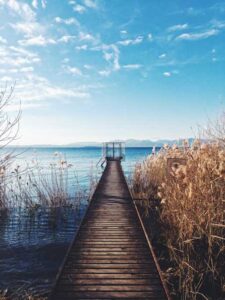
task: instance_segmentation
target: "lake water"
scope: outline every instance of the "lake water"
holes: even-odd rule
[[[0,210],[0,290],[11,296],[11,299],[28,299],[28,295],[41,296],[46,296],[50,291],[60,264],[85,212],[87,205],[87,198],[84,197],[77,208],[71,207],[45,208],[43,206],[33,210],[16,207],[5,210]],[[72,165],[68,172],[69,182],[70,189],[73,184],[75,172],[81,187],[88,188],[90,180],[90,173],[94,173],[100,176],[102,171],[101,167],[95,167],[101,156],[101,148],[25,148],[14,150],[14,155],[19,154],[14,160],[12,168],[16,168],[19,164],[21,170],[25,170],[27,165],[31,166],[37,163],[42,169],[43,174],[48,174],[51,168],[51,164],[58,163],[59,160],[65,160]],[[151,148],[128,148],[126,151],[126,160],[122,163],[126,176],[129,177],[136,163],[142,161],[147,155],[151,154]],[[6,154],[2,152],[2,157]]]
[[[100,174],[101,170],[100,164],[97,168],[96,166],[98,162],[102,155],[102,149],[94,147],[76,148],[61,148],[63,147],[55,148],[32,148],[20,148],[15,150],[11,149],[9,150],[13,151],[13,155],[18,155],[15,160],[14,166],[19,165],[23,169],[28,163],[31,167],[34,162],[38,162],[45,170],[47,173],[49,170],[50,164],[56,163],[61,159],[65,159],[68,163],[72,164],[71,173],[75,171],[77,173],[79,180],[82,185],[87,185],[89,182],[89,176],[92,169],[97,170]],[[125,152],[125,159],[122,163],[125,174],[128,175],[131,173],[136,163],[142,161],[147,155],[151,154],[152,148],[127,148]],[[9,151],[3,150],[7,153]]]

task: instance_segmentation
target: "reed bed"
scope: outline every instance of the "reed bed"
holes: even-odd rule
[[[53,154],[53,158],[51,162],[48,166],[43,167],[37,158],[25,166],[16,165],[12,156],[11,159],[12,163],[5,167],[0,167],[3,170],[0,173],[0,208],[23,207],[33,209],[40,207],[38,206],[50,207],[67,206],[65,205],[79,206],[81,199],[87,198],[92,190],[85,189],[79,184],[79,180],[73,165],[68,162],[67,161],[62,154],[57,152]],[[93,187],[93,179],[90,173],[90,183]],[[8,154],[8,160],[10,160],[9,156]]]
[[[165,145],[156,155],[149,156],[143,163],[136,165],[133,177],[132,190],[135,198],[140,199],[138,203],[149,217],[156,216],[158,224],[156,237],[158,245],[165,247],[168,255],[166,268],[162,266],[164,275],[174,299],[224,299],[225,291],[225,156],[224,139],[203,143],[197,140],[191,146],[185,141],[182,147]]]

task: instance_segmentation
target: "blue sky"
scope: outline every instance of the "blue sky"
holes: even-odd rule
[[[197,1],[139,0],[75,0],[36,0],[30,1],[20,0],[0,0],[0,85],[16,83],[14,94],[14,103],[10,109],[16,111],[21,100],[23,113],[21,123],[19,144],[57,143],[61,144],[79,141],[102,141],[131,138],[142,139],[179,138],[193,136],[198,124],[204,124],[208,118],[214,119],[225,106],[225,2],[212,0]]]

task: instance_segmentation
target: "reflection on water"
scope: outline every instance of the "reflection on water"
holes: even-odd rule
[[[22,209],[12,209],[8,211],[4,210],[0,212],[0,291],[9,288],[9,293],[13,299],[27,299],[27,295],[43,296],[47,294],[50,290],[59,267],[62,261],[69,244],[79,225],[81,219],[84,214],[87,204],[83,204],[77,209],[69,207],[53,208],[49,209],[39,208],[33,211]]]

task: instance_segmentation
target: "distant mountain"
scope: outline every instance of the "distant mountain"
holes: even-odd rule
[[[161,147],[165,144],[171,145],[176,144],[181,144],[184,139],[176,140],[166,140],[168,139],[162,140],[158,140],[154,141],[148,140],[142,140],[128,139],[130,140],[126,140],[122,141],[125,142],[127,148],[128,147]],[[193,138],[189,138],[188,140],[190,144],[192,143],[194,139]]]
[[[171,145],[176,144],[181,144],[183,139],[177,140],[173,140],[165,139],[153,141],[149,140],[140,140],[132,139],[129,139],[125,140],[114,140],[114,142],[124,142],[126,147],[161,147],[165,144]],[[102,143],[98,142],[76,142],[72,143],[63,145],[27,145],[25,146],[40,148],[46,147],[51,148],[49,147],[60,148],[67,147],[72,148],[91,147],[102,147]],[[188,140],[191,145],[194,139],[193,138],[189,138]]]

